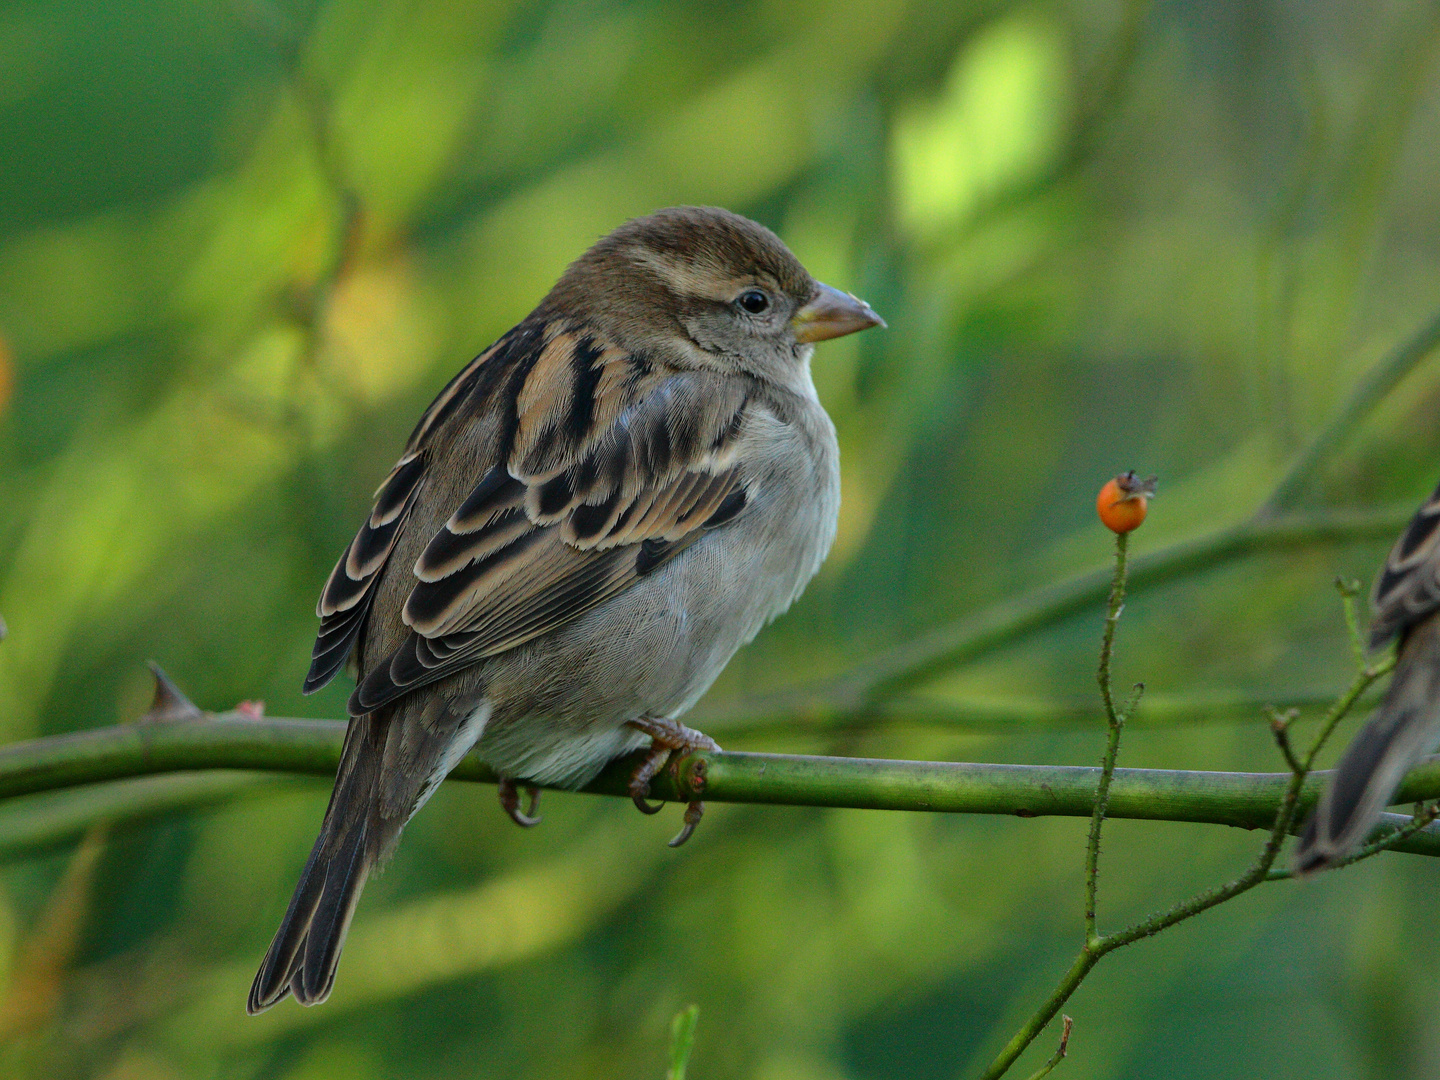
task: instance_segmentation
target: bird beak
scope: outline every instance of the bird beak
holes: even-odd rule
[[[811,343],[847,335],[874,326],[886,327],[886,323],[868,304],[852,295],[820,283],[818,293],[795,313],[789,323],[799,343]]]

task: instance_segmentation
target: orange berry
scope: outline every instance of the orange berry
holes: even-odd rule
[[[1154,496],[1156,488],[1156,477],[1141,481],[1132,470],[1113,478],[1103,486],[1097,498],[1097,512],[1103,524],[1115,533],[1126,533],[1138,527],[1145,519],[1148,509],[1148,500]]]

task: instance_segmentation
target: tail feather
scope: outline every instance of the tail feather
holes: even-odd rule
[[[405,824],[479,735],[488,712],[456,711],[442,698],[434,696],[409,715],[404,702],[394,710],[351,718],[332,796],[321,829],[286,913],[251,988],[246,1011],[255,1015],[292,994],[301,1005],[323,1002],[332,990],[343,943],[368,874],[392,851]]]
[[[301,1005],[319,1004],[328,997],[333,986],[340,953],[358,900],[369,871],[371,860],[366,850],[366,830],[362,824],[354,837],[330,861],[323,890],[306,936],[303,959],[292,982],[292,991]]]
[[[307,1005],[321,1003],[332,989],[343,941],[369,869],[365,848],[366,830],[363,822],[337,839],[323,830],[302,874],[291,902],[251,988],[246,1011],[253,1015],[265,1010],[293,992],[298,1002]]]
[[[1294,863],[1295,871],[1303,876],[1332,867],[1353,855],[1376,825],[1407,773],[1440,740],[1440,620],[1432,619],[1416,627],[1403,644],[1391,686],[1381,707],[1348,747],[1302,833]]]
[[[318,841],[305,867],[289,906],[252,985],[247,1003],[247,1013],[254,1015],[266,1010],[284,997],[288,991],[290,979],[297,958],[304,947],[313,912],[318,903],[325,876],[316,869],[321,846]]]
[[[365,881],[378,855],[377,835],[378,785],[387,725],[368,716],[353,718],[348,730],[335,785],[319,835],[299,879],[292,900],[253,983],[246,1007],[251,1015],[264,1011],[292,993],[301,1004],[316,1004],[326,999],[332,987],[344,938]]]

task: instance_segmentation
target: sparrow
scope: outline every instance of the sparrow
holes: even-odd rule
[[[1398,654],[1391,682],[1381,706],[1348,746],[1305,827],[1294,858],[1295,873],[1305,875],[1332,867],[1353,855],[1377,823],[1409,770],[1440,741],[1440,491],[1438,487],[1416,514],[1391,551],[1374,586],[1370,648],[1377,649],[1398,638]]]
[[[393,850],[406,823],[471,749],[498,774],[501,805],[518,824],[534,825],[538,785],[579,789],[615,758],[649,748],[629,787],[637,805],[649,813],[648,783],[673,752],[715,747],[713,741],[679,723],[736,651],[796,599],[824,560],[835,534],[839,501],[838,446],[808,369],[815,342],[885,324],[866,303],[815,280],[771,230],[722,208],[676,207],[629,221],[575,260],[533,312],[459,372],[425,411],[319,596],[320,625],[304,692],[319,690],[348,664],[356,678],[340,765],[320,833],[248,997],[248,1013],[259,1013],[290,994],[306,1006],[324,1001],[332,989],[344,938],[366,878]],[[692,832],[703,807],[691,803],[677,845]],[[528,811],[519,808],[521,785],[530,789]]]

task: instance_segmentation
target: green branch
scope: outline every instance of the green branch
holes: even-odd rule
[[[870,696],[890,695],[916,687],[948,669],[976,659],[1018,639],[1054,625],[1105,600],[1113,578],[1108,566],[1040,589],[924,635],[861,666],[847,676],[846,694]],[[1333,511],[1265,521],[1252,521],[1193,540],[1176,543],[1135,559],[1129,573],[1131,591],[1152,588],[1253,554],[1345,541],[1392,538],[1414,514],[1413,504],[1372,511]]]
[[[1325,511],[1281,516],[1330,455],[1341,446],[1378,405],[1409,374],[1440,345],[1440,313],[1436,316],[1379,360],[1356,385],[1338,413],[1297,457],[1258,512],[1243,522],[1194,539],[1173,544],[1135,560],[1130,571],[1130,589],[1148,588],[1219,566],[1248,555],[1315,544],[1390,538],[1413,516],[1413,504],[1372,511]],[[695,714],[702,725],[751,722],[757,716],[797,716],[820,722],[843,720],[924,683],[947,670],[973,660],[1062,621],[1104,601],[1112,579],[1108,566],[1041,588],[941,626],[913,640],[883,652],[835,679],[718,709],[702,709]]]
[[[1374,665],[1365,664],[1364,650],[1356,649],[1357,670],[1348,689],[1333,703],[1313,736],[1308,754],[1297,756],[1290,741],[1290,728],[1297,714],[1274,714],[1272,728],[1277,744],[1290,769],[1261,850],[1246,871],[1229,882],[1204,891],[1117,932],[1102,934],[1097,930],[1096,899],[1101,830],[1107,814],[1108,796],[1126,713],[1114,705],[1111,671],[1115,630],[1122,609],[1126,582],[1126,546],[1124,533],[1117,536],[1114,576],[1105,622],[1098,677],[1107,716],[1109,735],[1086,847],[1084,941],[1073,962],[1049,996],[1012,1037],[981,1076],[981,1080],[999,1080],[1051,1022],[1100,960],[1111,952],[1158,933],[1235,898],[1263,883],[1292,875],[1273,870],[1286,836],[1293,833],[1307,805],[1306,787],[1314,761],[1338,725],[1373,684],[1394,668],[1394,656]],[[1431,828],[1440,812],[1440,802],[1418,808],[1413,819],[1387,815],[1356,859],[1396,849]],[[1358,621],[1354,606],[1358,586],[1342,579],[1337,582],[1351,635],[1358,635]]]
[[[64,827],[77,829],[100,817],[124,820],[136,815],[149,816],[198,801],[216,801],[246,787],[233,769],[333,777],[343,741],[343,722],[251,717],[233,713],[119,726],[18,743],[0,749],[0,799],[13,799],[0,808],[0,854],[25,850],[64,835],[37,809],[21,815],[18,807],[48,791],[95,800],[89,812],[64,811]],[[1004,765],[722,752],[693,753],[678,765],[679,784],[665,771],[654,783],[654,797],[681,803],[700,796],[712,802],[1009,815],[1090,817],[1101,770],[1093,767]],[[1216,824],[1249,829],[1270,827],[1291,777],[1287,774],[1116,768],[1108,796],[1107,817]],[[1395,797],[1403,804],[1440,797],[1440,761],[1437,757],[1415,769]],[[633,759],[614,762],[585,792],[625,797]],[[1440,857],[1440,828],[1424,829],[1395,849]],[[494,773],[471,754],[451,773],[452,780],[494,783]],[[175,772],[176,788],[146,786],[131,779]],[[1324,773],[1308,778],[1299,803],[1302,810],[1317,796]],[[204,778],[183,775],[208,770],[232,770],[208,788]],[[1393,814],[1381,828],[1388,835],[1407,819]],[[61,804],[51,802],[49,818],[61,813]],[[40,830],[42,838],[27,840],[27,830]],[[198,784],[187,801],[184,784]]]
[[[1295,831],[1309,800],[1305,799],[1308,763],[1285,778],[1285,786],[1274,815],[1274,821],[1258,856],[1245,872],[1225,884],[1215,886],[1114,933],[1098,935],[1087,907],[1086,940],[1072,964],[1046,1001],[1008,1043],[980,1079],[998,1080],[1067,1002],[1098,962],[1109,953],[1154,935],[1239,896],[1265,882],[1290,877],[1290,873],[1272,871],[1285,836]],[[1400,850],[1409,839],[1431,829],[1438,812],[1433,805],[1413,819],[1388,814],[1372,834],[1373,840],[1351,862],[1386,850]],[[1305,762],[1312,761],[1348,708],[1383,671],[1377,668],[1362,670],[1316,734]],[[1087,873],[1087,886],[1094,881]]]
[[[134,826],[144,824],[175,813],[231,803],[238,799],[273,793],[307,783],[320,782],[256,772],[217,770],[152,776],[52,791],[0,801],[0,863],[50,851],[75,841],[97,822]]]
[[[887,731],[904,728],[951,729],[968,732],[1014,733],[1018,731],[1093,730],[1103,719],[1103,709],[1092,701],[1075,699],[975,698],[930,697],[916,694],[881,701],[856,714],[758,715],[751,717],[728,713],[703,720],[704,729],[721,741],[770,736],[797,737],[873,731],[882,725]],[[1144,701],[1126,720],[1127,729],[1165,729],[1226,723],[1262,724],[1270,710],[1325,709],[1334,701],[1334,690],[1311,689],[1279,690],[1263,694],[1146,694]],[[1362,708],[1377,705],[1381,695],[1371,692],[1359,704]]]
[[[1302,451],[1277,485],[1257,516],[1262,519],[1272,517],[1287,508],[1315,475],[1327,457],[1341,446],[1381,401],[1409,374],[1440,345],[1440,314],[1437,314],[1411,337],[1398,345],[1369,370],[1353,390],[1339,412],[1314,440]]]
[[[1101,653],[1097,677],[1105,710],[1108,735],[1087,838],[1085,873],[1086,889],[1084,919],[1087,943],[1096,940],[1096,912],[1098,888],[1098,873],[1102,827],[1107,814],[1126,713],[1116,708],[1113,695],[1112,668],[1115,631],[1124,605],[1127,579],[1127,536],[1124,532],[1115,534],[1115,566],[1104,625]]]
[[[948,623],[862,663],[834,680],[738,702],[727,707],[697,709],[695,724],[718,730],[786,717],[802,718],[817,728],[841,722],[891,696],[909,691],[951,668],[972,661],[1087,610],[1106,599],[1112,580],[1110,567],[1077,575]],[[1413,504],[1372,511],[1334,511],[1250,521],[1196,539],[1178,542],[1134,559],[1129,574],[1131,592],[1153,587],[1254,554],[1320,544],[1392,538],[1414,514]]]

